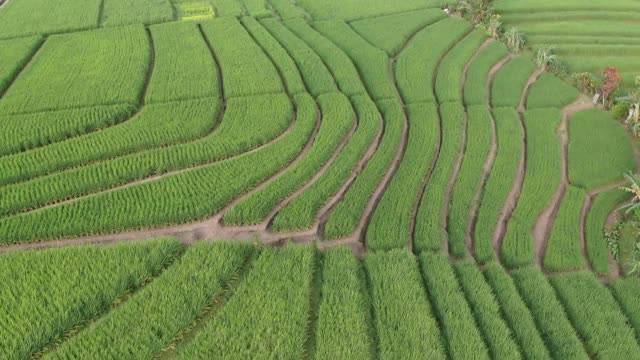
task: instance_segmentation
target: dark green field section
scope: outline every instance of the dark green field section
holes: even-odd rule
[[[371,253],[360,259],[345,247],[320,252],[314,246],[290,245],[280,248],[256,247],[246,243],[218,241],[196,243],[185,248],[177,240],[163,239],[110,245],[90,245],[2,254],[1,279],[12,287],[3,289],[2,342],[2,357],[8,359],[36,356],[48,359],[84,358],[240,358],[256,356],[302,358],[423,358],[486,358],[511,359],[547,357],[570,358],[635,358],[640,352],[635,336],[636,310],[629,296],[638,283],[622,279],[606,287],[590,271],[547,277],[535,266],[509,273],[494,261],[482,269],[470,262],[450,263],[446,257],[429,251],[416,256],[406,250]]]

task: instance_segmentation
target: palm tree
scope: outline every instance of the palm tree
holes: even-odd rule
[[[635,212],[637,215],[640,210],[640,175],[631,173],[628,173],[623,175],[629,181],[629,185],[625,187],[620,187],[621,190],[628,192],[634,195],[631,203],[620,208],[620,210],[625,210],[625,213]]]
[[[512,27],[504,33],[504,37],[506,42],[512,50],[517,53],[521,51],[524,47],[525,43],[524,37],[522,32],[520,32],[516,27]]]
[[[486,27],[487,31],[492,38],[497,39],[498,39],[500,35],[500,31],[502,27],[502,22],[500,18],[500,15],[494,14],[493,13],[488,20]]]
[[[632,92],[631,92],[626,96],[615,99],[620,102],[628,102],[633,109],[633,113],[632,124],[634,127],[634,135],[638,136],[638,130],[640,130],[640,88],[639,88]]]

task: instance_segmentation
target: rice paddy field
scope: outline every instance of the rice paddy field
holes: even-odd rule
[[[82,0],[0,0],[0,329],[0,359],[640,359],[640,280],[620,273],[603,234],[620,205],[630,200],[622,174],[638,170],[635,144],[625,127],[571,86],[536,67],[530,56],[510,53],[506,46],[440,9],[449,1],[277,0]],[[521,21],[535,12],[548,15],[551,36],[564,36],[572,50],[575,34],[565,33],[550,14],[567,14],[571,20],[607,10],[630,14],[640,3],[630,0],[585,9],[587,2],[538,3],[532,12],[527,1],[499,0],[495,4],[507,21]],[[625,55],[634,72],[631,44],[589,42],[594,61]],[[633,40],[633,29],[604,26],[603,36]]]
[[[628,86],[633,85],[635,77],[640,75],[640,62],[638,58],[640,47],[640,2],[633,0],[618,0],[609,2],[569,0],[567,1],[495,0],[495,8],[506,27],[514,26],[523,32],[528,42],[534,49],[554,47],[554,52],[558,54],[571,72],[582,72],[601,73],[604,68],[613,66],[617,68],[623,80],[623,85]]]

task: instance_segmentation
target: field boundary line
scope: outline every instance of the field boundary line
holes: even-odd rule
[[[14,84],[20,77],[31,65],[40,52],[40,51],[44,46],[48,39],[48,37],[41,37],[37,44],[24,62],[24,65],[20,69],[16,71],[12,79],[9,81],[4,90],[0,91],[0,99],[4,99],[4,97],[9,91]]]

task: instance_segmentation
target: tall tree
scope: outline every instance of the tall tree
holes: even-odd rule
[[[602,100],[604,106],[609,101],[609,97],[612,92],[619,88],[619,84],[622,79],[618,72],[616,68],[611,66],[604,69],[603,73],[602,90]]]

